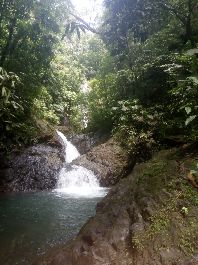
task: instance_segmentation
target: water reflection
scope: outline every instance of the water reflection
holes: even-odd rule
[[[16,194],[0,196],[0,264],[5,265],[29,265],[34,257],[44,253],[53,246],[64,243],[75,235],[90,216],[94,215],[96,203],[101,199],[99,198],[79,198],[53,192],[43,192],[39,193]]]

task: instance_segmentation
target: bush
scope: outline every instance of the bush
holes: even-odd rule
[[[22,85],[20,78],[16,74],[11,72],[7,72],[2,68],[0,68],[0,91],[1,95],[0,102],[0,150],[7,151],[12,147],[21,143],[27,143],[33,139],[35,134],[35,130],[32,125],[31,121],[29,118],[27,110],[27,103],[19,95],[19,91]]]
[[[112,110],[114,114],[114,122],[115,126],[114,133],[116,137],[124,146],[130,153],[137,154],[141,154],[141,152],[150,149],[156,144],[157,135],[162,113],[157,112],[156,108],[145,108],[141,105],[137,99],[132,100],[119,101],[117,106],[113,107]]]

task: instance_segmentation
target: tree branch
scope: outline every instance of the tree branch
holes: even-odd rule
[[[91,31],[91,32],[96,34],[100,34],[96,29],[92,27],[85,21],[80,17],[72,13],[70,13],[74,18],[80,22],[85,26],[87,30]]]
[[[171,12],[181,21],[184,26],[186,25],[186,19],[180,14],[179,14],[175,8],[171,6],[169,6],[163,3],[159,2],[158,1],[158,5],[159,5],[167,10]]]

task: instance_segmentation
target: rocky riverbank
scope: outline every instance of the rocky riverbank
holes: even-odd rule
[[[45,190],[54,188],[56,184],[57,180],[58,174],[63,165],[64,161],[64,153],[60,145],[54,146],[43,144],[39,144],[28,148],[18,154],[14,153],[10,155],[12,156],[1,165],[0,175],[0,191],[3,192],[33,191],[38,190]]]
[[[121,180],[101,202],[97,205],[96,216],[90,219],[82,228],[76,238],[65,246],[55,249],[33,264],[39,265],[144,265],[194,265],[198,264],[198,226],[197,222],[198,210],[198,196],[197,189],[194,185],[197,179],[189,179],[190,170],[194,170],[195,174],[197,169],[198,152],[197,146],[178,149],[165,150],[160,152],[150,161],[136,165],[132,172],[128,177]]]
[[[46,190],[55,188],[60,170],[63,167],[65,158],[65,151],[61,141],[55,133],[51,133],[51,136],[45,136],[45,144],[41,143],[25,149],[18,153],[14,152],[10,155],[9,159],[5,158],[0,159],[0,192],[34,191],[41,190]],[[118,182],[120,178],[125,177],[134,165],[135,160],[131,158],[127,152],[114,140],[112,138],[105,143],[99,145],[99,143],[104,141],[105,137],[97,136],[90,138],[87,136],[79,135],[81,136],[72,137],[71,140],[77,147],[83,155],[73,162],[73,164],[82,166],[93,171],[97,176],[102,186],[111,186]]]
[[[86,154],[81,156],[74,161],[73,160],[73,164],[82,166],[93,171],[96,175],[100,181],[100,185],[104,187],[108,187],[116,184],[121,178],[126,176],[131,170],[135,164],[136,159],[130,156],[128,152],[122,148],[118,142],[112,138],[108,140],[108,141],[93,148]]]

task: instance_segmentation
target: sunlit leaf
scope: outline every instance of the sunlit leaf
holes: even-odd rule
[[[7,95],[6,90],[6,88],[4,87],[2,87],[2,97],[5,97]]]
[[[198,49],[194,48],[196,49],[191,49],[186,52],[186,54],[191,56],[195,54],[198,54]]]
[[[192,110],[191,107],[185,107],[185,110],[188,115]]]
[[[198,78],[194,76],[189,77],[187,78],[195,84],[198,85]]]
[[[190,122],[191,122],[198,116],[194,115],[189,117],[188,117],[185,122],[186,127]]]

